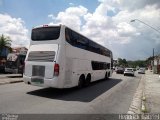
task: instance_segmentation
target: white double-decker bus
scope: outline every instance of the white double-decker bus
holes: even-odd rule
[[[25,60],[25,65],[23,79],[25,83],[33,85],[45,87],[64,88],[68,88],[76,86],[82,87],[89,84],[90,82],[102,79],[106,79],[111,76],[112,72],[112,52],[108,49],[92,41],[86,37],[76,32],[68,27],[64,25],[55,26],[49,25],[42,25],[44,26],[39,26],[32,29],[31,40],[30,46]]]

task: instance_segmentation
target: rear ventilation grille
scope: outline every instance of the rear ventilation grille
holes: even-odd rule
[[[55,56],[55,52],[53,51],[33,51],[29,53],[27,61],[28,60],[29,61],[33,61],[46,62],[53,62]]]

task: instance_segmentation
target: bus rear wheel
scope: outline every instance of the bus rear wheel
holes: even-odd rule
[[[83,75],[81,75],[79,79],[78,86],[78,88],[82,88],[84,86],[85,82],[85,76]]]
[[[91,74],[88,74],[85,81],[85,86],[89,86],[89,85],[91,81]]]
[[[107,71],[105,75],[105,80],[108,80],[108,76],[109,78]]]
[[[110,76],[110,71],[108,74],[108,79]]]

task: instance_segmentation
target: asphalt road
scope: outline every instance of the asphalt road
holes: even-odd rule
[[[127,113],[128,110],[132,100],[140,79],[141,79],[141,75],[136,75],[136,77],[123,76],[123,75],[114,73],[110,79],[106,81],[107,80],[103,80],[96,82],[92,83],[90,86],[80,89],[76,88],[66,89],[59,90],[61,89],[47,88],[43,88],[35,86],[28,85],[23,83],[16,83],[12,84],[0,85],[0,113],[18,113],[16,114],[25,113],[29,114],[38,113],[49,113],[47,114],[54,113],[62,113],[60,114],[66,113],[79,114],[84,113],[86,114],[91,113],[89,114],[96,113]]]

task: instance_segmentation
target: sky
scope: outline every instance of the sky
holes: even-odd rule
[[[31,33],[32,28],[38,25],[47,24],[62,24],[66,25],[71,28],[98,43],[110,49],[113,53],[114,59],[120,58],[124,58],[128,60],[144,60],[152,55],[153,47],[155,50],[155,54],[160,54],[160,0],[0,0],[0,35],[3,34],[10,37],[12,41],[12,47],[23,46],[28,47],[30,43],[30,39]],[[133,23],[129,21],[136,19]],[[152,29],[151,27],[155,28],[156,30]]]

